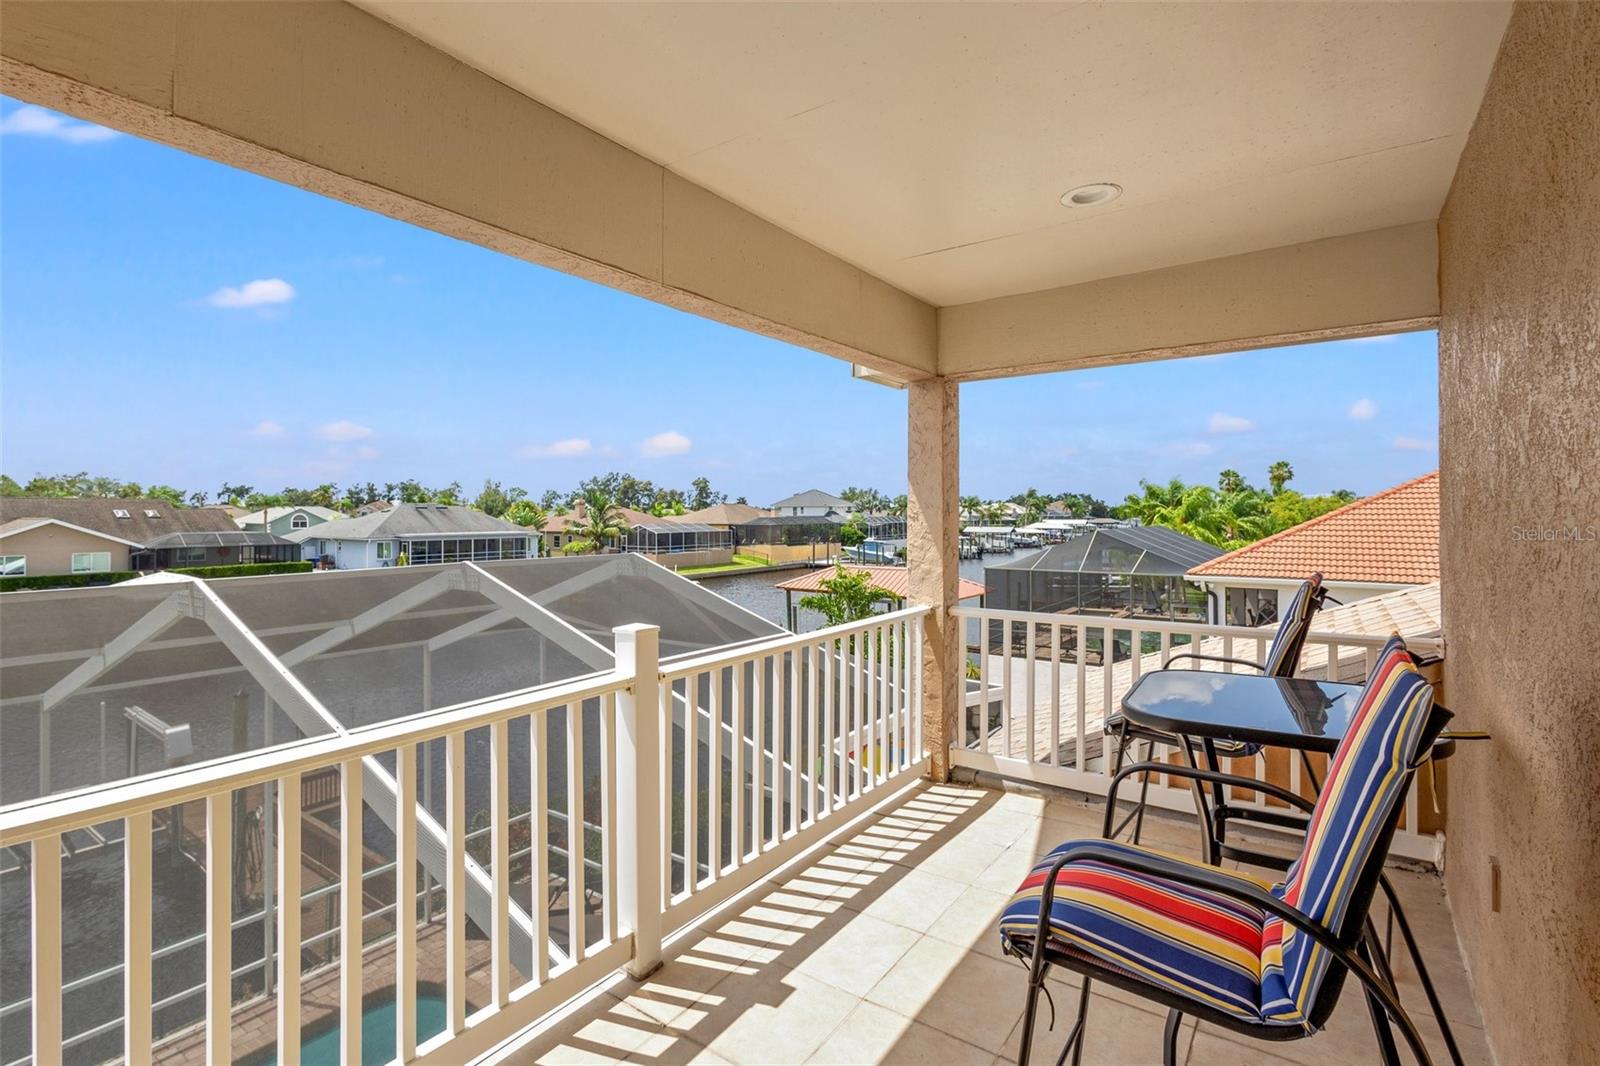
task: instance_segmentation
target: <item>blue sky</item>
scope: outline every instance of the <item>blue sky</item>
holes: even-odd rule
[[[762,504],[802,488],[871,485],[895,495],[905,486],[905,394],[851,379],[845,363],[739,331],[160,146],[0,99],[0,466],[15,478],[76,470],[212,492],[226,479],[272,489],[330,481],[460,480],[473,490],[488,476],[540,493],[613,468],[679,487],[702,473],[720,490]],[[1375,491],[1437,465],[1436,338],[1428,333],[963,385],[963,491],[991,498],[1036,488],[1087,491],[1117,501],[1142,478],[1208,480],[1229,466],[1260,482],[1273,459],[1288,458],[1304,491]]]

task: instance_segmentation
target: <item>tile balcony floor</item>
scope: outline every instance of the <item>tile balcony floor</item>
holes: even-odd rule
[[[1020,1034],[1026,970],[1000,954],[994,921],[1034,858],[1065,839],[1099,836],[1099,803],[972,787],[924,784],[879,815],[668,946],[665,966],[643,983],[620,980],[504,1057],[510,1063],[891,1063],[1014,1063]],[[1351,981],[1327,1030],[1303,1041],[1262,1043],[1186,1019],[1180,1037],[1180,1062],[1221,1065],[1375,1063],[1378,1052],[1362,998]],[[1492,1061],[1464,972],[1441,882],[1436,875],[1391,869],[1468,1064]],[[1091,995],[1085,1063],[1159,1063],[1165,1009],[1099,983]],[[1053,1063],[1077,1003],[1077,975],[1052,971],[1056,1029],[1046,1031],[1050,1007],[1042,1005],[1033,1062]],[[1436,1063],[1449,1061],[1410,964],[1396,960],[1401,996],[1426,1036]],[[1196,852],[1193,823],[1159,817],[1146,822],[1145,843],[1189,856]]]

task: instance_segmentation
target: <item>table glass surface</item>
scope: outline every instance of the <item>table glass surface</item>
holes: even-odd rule
[[[1171,733],[1331,752],[1336,749],[1358,705],[1363,686],[1353,684],[1206,671],[1173,669],[1144,673],[1122,699],[1123,712],[1130,722]]]

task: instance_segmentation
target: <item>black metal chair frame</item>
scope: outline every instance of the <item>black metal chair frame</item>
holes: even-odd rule
[[[1184,1013],[1260,1040],[1294,1040],[1308,1035],[1298,1026],[1252,1023],[1105,966],[1087,955],[1077,955],[1050,939],[1050,917],[1057,876],[1070,863],[1094,861],[1204,889],[1251,904],[1289,923],[1327,949],[1342,969],[1334,968],[1323,980],[1309,1018],[1318,1029],[1336,1007],[1345,972],[1353,973],[1362,984],[1384,1064],[1399,1066],[1400,1058],[1386,1021],[1397,1023],[1416,1062],[1430,1066],[1432,1061],[1417,1028],[1404,1009],[1368,914],[1380,883],[1394,912],[1395,895],[1383,872],[1383,861],[1400,816],[1396,805],[1357,883],[1345,930],[1333,931],[1249,881],[1156,856],[1130,856],[1089,842],[1058,858],[1047,871],[1042,887],[1038,925],[1027,957],[1008,939],[1006,949],[1029,963],[1029,980],[1017,1066],[1028,1065],[1038,999],[1050,966],[1058,965],[1083,975],[1078,1014],[1057,1061],[1058,1066],[1071,1054],[1074,1066],[1081,1061],[1084,1029],[1092,980],[1100,980],[1170,1007],[1163,1039],[1164,1063],[1175,1065],[1177,1036]],[[1117,790],[1124,779],[1135,774],[1168,773],[1221,787],[1238,787],[1273,796],[1308,814],[1313,806],[1302,797],[1269,783],[1201,768],[1142,762],[1120,770],[1111,783],[1101,832],[1109,840]],[[1304,828],[1304,820],[1292,815],[1241,808],[1257,816],[1254,820]],[[1422,748],[1427,749],[1450,712],[1436,708]],[[1424,987],[1437,1016],[1443,1018],[1432,983],[1424,977]],[[1420,958],[1408,925],[1401,917],[1401,929],[1414,958]],[[1408,790],[1424,755],[1409,767],[1403,787]],[[1454,1040],[1444,1026],[1453,1062],[1461,1062]]]

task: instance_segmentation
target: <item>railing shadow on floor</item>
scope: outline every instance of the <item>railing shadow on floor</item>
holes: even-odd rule
[[[666,1064],[689,1061],[735,1026],[749,1026],[752,1008],[777,1008],[796,995],[827,994],[825,986],[806,977],[804,990],[784,981],[789,974],[803,973],[806,960],[827,948],[843,930],[917,869],[922,861],[957,838],[1002,798],[1000,793],[965,788],[924,785],[817,846],[769,880],[768,886],[744,894],[667,945],[665,967],[640,983],[622,978],[500,1060],[527,1063],[589,1057]],[[787,1057],[776,1045],[765,1058],[775,1061]]]

